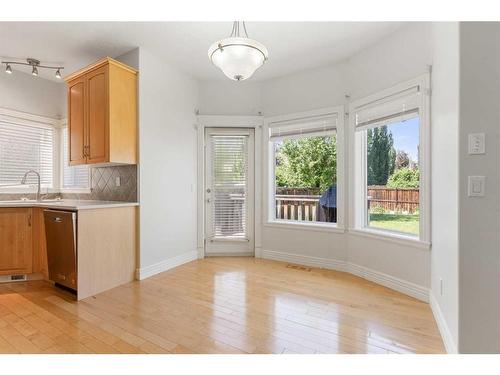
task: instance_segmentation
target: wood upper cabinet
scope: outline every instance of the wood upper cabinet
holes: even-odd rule
[[[90,66],[65,78],[68,86],[68,121],[70,154],[70,165],[111,163],[122,164],[137,164],[137,71],[121,63],[110,58],[105,58]]]
[[[87,74],[88,89],[87,96],[88,111],[87,144],[87,159],[90,164],[109,162],[109,127],[108,114],[109,110],[108,97],[108,65],[100,68],[93,70]]]
[[[71,136],[69,139],[69,154],[70,164],[86,164],[85,148],[86,144],[85,131],[85,77],[81,77],[73,81],[68,87],[68,125]]]
[[[0,208],[0,275],[21,274],[32,273],[32,256],[33,252],[32,231],[32,208]]]

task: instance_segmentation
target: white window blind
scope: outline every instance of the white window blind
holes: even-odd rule
[[[69,166],[69,150],[68,129],[63,127],[62,132],[63,166],[63,188],[68,189],[73,188],[75,189],[80,188],[84,189],[89,187],[89,167],[85,165],[75,166]]]
[[[24,125],[0,121],[0,185],[12,185],[19,184],[25,173],[29,170],[35,170],[40,174],[42,187],[53,187],[53,160],[54,138],[54,129],[50,128]],[[37,184],[37,178],[31,173],[27,180],[27,184]]]
[[[337,126],[338,116],[336,113],[325,115],[308,117],[282,121],[274,122],[269,125],[270,129],[270,140],[272,141],[290,138],[297,138],[305,136],[313,137],[316,136],[326,136],[335,134]]]
[[[418,113],[422,98],[420,87],[417,85],[401,91],[397,93],[366,103],[354,108],[356,130],[362,130],[379,126],[385,125],[389,123],[400,122],[415,117]]]
[[[212,228],[212,236],[216,238],[247,238],[247,187],[248,165],[247,154],[248,156],[248,136],[238,136],[216,135],[210,137],[210,143],[212,158],[211,175],[213,191]]]

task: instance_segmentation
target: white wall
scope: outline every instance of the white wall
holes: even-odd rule
[[[460,28],[460,173],[459,181],[460,191],[460,211],[459,306],[459,350],[464,353],[500,353],[500,347],[500,175],[499,171],[500,157],[500,23],[461,23]],[[486,155],[467,155],[467,139],[468,133],[484,132],[486,136]],[[486,197],[467,198],[467,176],[478,175],[486,176]]]
[[[220,114],[231,115],[258,115],[262,111],[261,88],[261,84],[249,81],[237,82],[228,79],[224,81],[202,81],[199,85],[199,112],[203,115],[216,115]]]
[[[458,181],[459,85],[459,28],[458,23],[434,23],[432,28],[433,52],[432,88],[431,137],[432,171],[432,241],[431,264],[431,282],[432,296],[446,323],[445,327],[440,327],[447,343],[449,351],[456,352],[458,343]],[[443,283],[443,289],[441,293],[441,279]]]
[[[140,269],[152,268],[158,271],[173,257],[196,253],[196,132],[194,126],[196,122],[195,112],[198,102],[198,89],[196,81],[161,61],[149,51],[141,48],[140,52],[139,99],[140,104],[139,117],[140,166],[139,171],[140,219]]]
[[[263,112],[264,116],[271,116],[291,113],[344,104],[348,81],[344,75],[345,67],[344,63],[337,64],[317,69],[304,71],[290,76],[286,76],[270,80],[263,83],[262,87]]]
[[[66,116],[66,87],[64,83],[55,82],[14,70],[10,75],[0,72],[0,107],[53,118],[62,118]]]

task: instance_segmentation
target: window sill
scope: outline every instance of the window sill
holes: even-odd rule
[[[265,227],[285,229],[301,229],[313,231],[329,232],[340,233],[345,233],[345,229],[336,225],[319,223],[314,223],[300,222],[281,220],[283,221],[270,221],[264,224]]]
[[[28,186],[24,187],[23,186],[17,187],[0,187],[0,194],[31,194],[36,193],[38,187],[31,185]],[[42,186],[41,188],[41,192],[42,194],[51,193],[55,193],[59,192],[59,189],[49,188]]]
[[[89,188],[62,188],[64,189],[60,189],[60,193],[64,193],[81,194],[89,194],[91,193],[91,189]]]
[[[431,250],[431,242],[423,241],[415,237],[408,235],[387,232],[385,231],[368,228],[358,228],[356,229],[349,229],[349,233],[360,236],[365,237],[381,240],[414,247],[427,250]]]

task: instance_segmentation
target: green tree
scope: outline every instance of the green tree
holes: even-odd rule
[[[333,184],[336,184],[336,167],[337,163],[336,152],[336,136],[329,137],[316,137],[300,139],[288,139],[284,141],[276,146],[276,182],[279,187],[286,187],[321,188],[321,190],[325,190]]]
[[[393,137],[391,132],[387,130],[387,126],[383,126],[367,130],[367,181],[368,185],[386,185],[389,176],[394,172],[395,166],[396,152],[393,146]]]
[[[391,188],[419,188],[419,169],[412,169],[407,167],[403,167],[395,171],[388,179],[387,186]]]

